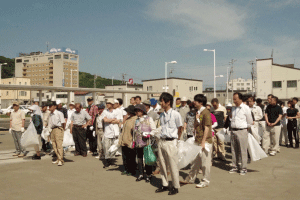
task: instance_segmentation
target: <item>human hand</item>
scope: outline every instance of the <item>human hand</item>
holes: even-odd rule
[[[202,152],[205,148],[205,141],[203,141],[201,142]]]
[[[12,129],[10,127],[9,132],[11,135],[12,133]]]
[[[25,133],[25,130],[23,126],[21,129],[22,134],[24,131]]]
[[[94,127],[92,126],[90,126],[90,131],[93,131],[94,129]]]

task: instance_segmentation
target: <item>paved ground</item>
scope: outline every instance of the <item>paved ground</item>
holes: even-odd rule
[[[47,155],[43,157],[41,161],[32,161],[30,157],[33,153],[31,148],[27,158],[22,159],[18,158],[12,158],[12,153],[15,149],[11,135],[7,132],[0,132],[0,200],[13,199],[29,199],[33,200],[38,199],[63,199],[67,200],[88,199],[156,199],[183,199],[187,200],[192,199],[300,199],[300,174],[299,170],[300,162],[300,150],[281,148],[281,153],[274,157],[269,157],[256,162],[252,162],[249,166],[249,172],[246,176],[242,176],[228,173],[229,165],[217,162],[213,165],[211,174],[212,178],[210,186],[204,189],[196,189],[194,185],[183,186],[175,196],[168,196],[167,193],[155,194],[154,192],[161,184],[160,176],[155,176],[149,185],[143,181],[136,183],[134,177],[121,176],[121,158],[119,157],[117,161],[118,167],[112,167],[106,171],[102,167],[102,162],[89,155],[87,158],[79,157],[74,157],[71,153],[67,153],[66,157],[67,161],[64,166],[60,167],[51,163],[51,157]],[[180,179],[186,176],[188,171],[182,170],[180,173]],[[202,178],[199,174],[198,178]]]

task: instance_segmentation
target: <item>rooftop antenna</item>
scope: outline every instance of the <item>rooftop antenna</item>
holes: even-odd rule
[[[272,59],[273,57],[273,50],[275,49],[272,49],[271,56]]]
[[[126,73],[122,73],[122,83],[125,83],[125,77],[127,74]]]
[[[48,48],[49,42],[46,42],[47,47],[47,51],[48,53]]]

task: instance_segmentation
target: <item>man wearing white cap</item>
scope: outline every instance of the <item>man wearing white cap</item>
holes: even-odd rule
[[[68,118],[66,126],[66,129],[71,128],[69,127],[71,122],[71,118],[72,114],[76,111],[75,108],[75,104],[74,101],[70,102],[69,107],[69,109],[67,111]]]
[[[116,133],[116,128],[119,125],[121,118],[116,111],[113,106],[115,103],[116,102],[112,99],[107,99],[106,104],[107,109],[103,111],[102,115],[104,123],[104,129],[103,146],[105,157],[103,169],[108,167],[112,164],[111,161],[112,157],[110,155],[108,151],[111,146],[118,135],[118,133]]]

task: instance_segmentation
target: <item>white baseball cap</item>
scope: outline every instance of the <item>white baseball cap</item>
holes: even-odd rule
[[[57,104],[61,104],[61,100],[56,100],[56,104],[59,105]]]
[[[187,101],[188,100],[187,97],[185,97],[185,96],[181,98],[181,101]]]

